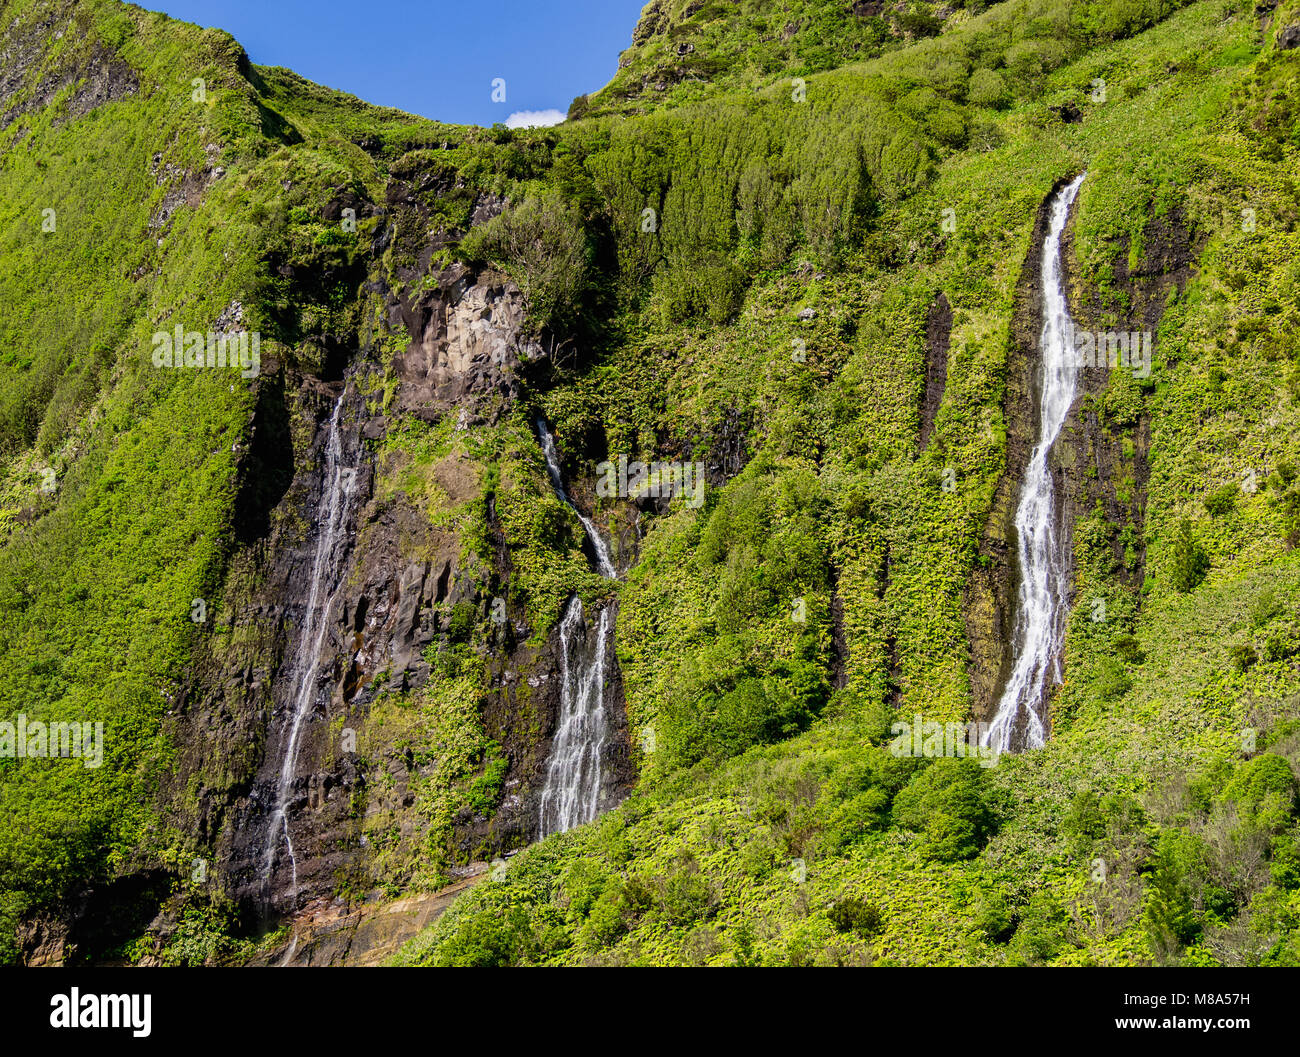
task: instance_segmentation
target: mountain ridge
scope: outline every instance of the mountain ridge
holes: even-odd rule
[[[115,3],[7,2],[2,13],[20,77],[0,84],[6,319],[3,344],[0,713],[106,720],[106,767],[76,772],[58,760],[0,761],[2,912],[9,960],[189,964],[273,959],[296,912],[323,899],[338,911],[441,888],[490,858],[509,865],[465,894],[397,959],[420,964],[1294,963],[1297,675],[1295,369],[1296,49],[1285,46],[1296,5],[1223,14],[1215,4],[998,4],[856,63],[802,55],[823,3],[770,60],[763,48],[712,70],[716,82],[645,103],[665,40],[712,47],[710,5],[648,4],[629,64],[557,130],[453,127],[366,104],[249,60],[232,38]],[[1090,367],[1055,458],[1072,530],[1075,586],[1048,746],[989,767],[892,754],[892,721],[986,721],[1004,668],[1013,575],[1007,529],[1032,422],[1036,261],[1044,204],[1063,180],[1087,168],[1065,247],[1072,314],[1087,331],[1153,331],[1152,377]],[[290,813],[303,886],[256,894],[269,787],[284,734],[283,672],[302,613],[327,414],[346,387],[344,427],[364,466],[357,529],[325,635],[325,701],[310,720]],[[619,721],[608,764],[631,797],[599,821],[534,845],[536,797],[559,707],[556,622],[574,592],[589,606],[616,601],[618,678],[606,692]],[[149,336],[172,326],[261,334],[258,377],[152,367]],[[705,504],[596,496],[597,463],[621,455],[705,463]],[[576,504],[614,544],[625,582],[602,581],[583,554],[583,528],[553,495],[532,423],[551,422]],[[773,16],[776,5],[746,3],[737,39]]]

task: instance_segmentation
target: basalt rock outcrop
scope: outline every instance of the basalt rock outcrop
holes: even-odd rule
[[[396,409],[428,420],[453,408],[481,406],[492,394],[507,403],[518,396],[519,384],[511,367],[523,360],[534,361],[544,354],[539,342],[522,337],[526,306],[523,294],[515,284],[491,275],[476,277],[463,265],[455,264],[433,277],[435,286],[416,295],[393,294],[388,307],[390,324],[406,328],[411,340],[408,348],[393,363],[402,383]]]
[[[42,110],[64,91],[72,88],[60,120],[71,120],[85,115],[108,102],[129,97],[140,90],[139,80],[133,69],[112,50],[99,42],[83,39],[75,6],[70,4],[61,17],[52,17],[36,22],[26,34],[7,35],[4,49],[0,53],[0,132],[25,115]],[[55,34],[78,42],[71,54],[62,56],[53,68],[46,68],[46,39]],[[33,74],[39,75],[32,87]]]

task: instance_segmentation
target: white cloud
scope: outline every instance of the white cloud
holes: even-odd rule
[[[565,113],[557,109],[549,109],[538,111],[520,111],[510,114],[504,123],[507,128],[549,127],[557,125],[565,120]]]

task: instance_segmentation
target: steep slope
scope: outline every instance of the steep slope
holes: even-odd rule
[[[15,77],[6,86],[6,275],[6,539],[2,567],[6,718],[103,723],[102,766],[56,759],[3,759],[5,818],[0,844],[7,934],[29,960],[79,960],[123,955],[199,960],[230,947],[228,935],[303,900],[360,886],[446,881],[448,863],[507,840],[527,840],[529,823],[498,822],[508,836],[489,836],[509,753],[526,775],[543,768],[551,613],[474,626],[488,605],[504,520],[511,526],[513,561],[543,569],[552,606],[584,563],[558,503],[547,504],[544,465],[525,418],[499,419],[513,392],[508,365],[537,352],[520,334],[524,298],[504,277],[474,276],[432,258],[430,200],[461,224],[500,205],[423,170],[388,168],[413,147],[461,150],[477,164],[500,149],[485,132],[442,127],[321,90],[282,70],[253,70],[234,41],[115,4],[18,4],[5,9]],[[330,591],[317,670],[330,682],[326,718],[314,701],[290,782],[290,825],[298,848],[297,883],[264,867],[291,722],[293,661],[309,621],[310,580],[331,409],[343,393],[342,441],[359,483]],[[198,364],[159,368],[153,356],[177,325],[183,334],[244,333],[259,340],[259,362],[244,370]],[[439,707],[416,693],[435,666]],[[509,645],[501,660],[487,661],[487,635]],[[452,648],[429,660],[421,651],[437,635]],[[363,345],[374,360],[348,368]]]
[[[847,4],[841,0],[795,0],[778,6],[761,0],[721,3],[702,0],[653,0],[645,6],[632,35],[632,45],[620,55],[618,73],[601,91],[575,99],[569,118],[608,113],[643,113],[660,106],[706,99],[720,87],[756,89],[782,77],[802,77],[868,58],[960,25],[989,6],[981,0],[955,4],[860,2]]]
[[[180,962],[277,960],[295,913],[352,920],[368,900],[439,888],[536,839],[540,788],[558,719],[559,623],[575,592],[589,611],[617,601],[607,767],[624,806],[499,864],[401,957],[407,963],[1296,961],[1297,504],[1295,292],[1296,10],[1226,12],[1222,4],[1036,2],[952,13],[933,37],[925,5],[880,8],[890,38],[825,31],[844,6],[651,4],[626,67],[578,120],[552,130],[458,129],[367,106],[278,70],[252,67],[230,39],[111,3],[8,3],[3,160],[6,272],[5,397],[0,712],[105,722],[105,762],[0,759],[0,875],[15,959]],[[1154,331],[1150,377],[1090,366],[1053,458],[1074,554],[1073,606],[1046,747],[989,766],[891,753],[891,722],[987,720],[1003,681],[1016,574],[1010,524],[1031,438],[1044,204],[1056,186],[1086,168],[1064,256],[1073,318],[1090,331]],[[261,336],[260,370],[154,368],[153,336],[242,328]],[[612,542],[621,584],[593,572],[581,522],[553,493],[534,425],[551,422],[574,505]],[[608,487],[620,459],[701,468],[701,501]],[[718,59],[704,81],[648,99],[681,40]],[[348,467],[348,529],[320,555],[339,465]],[[293,734],[304,659],[318,674]],[[799,26],[781,45],[760,39],[785,17]]]
[[[650,530],[621,605],[629,718],[651,747],[636,797],[591,829],[551,840],[514,861],[502,884],[480,886],[402,957],[411,963],[834,964],[872,962],[1295,963],[1297,597],[1292,492],[1297,380],[1289,272],[1296,228],[1294,52],[1284,46],[1295,10],[1221,21],[1219,10],[1194,6],[1127,43],[1099,47],[1035,83],[1034,101],[968,110],[975,148],[943,159],[933,184],[879,213],[864,248],[838,271],[795,268],[759,277],[731,326],[688,331],[673,344],[648,339],[599,379],[600,391],[654,378],[668,421],[699,422],[711,396],[751,423],[752,460],[703,512],[682,510]],[[981,768],[974,761],[909,759],[889,751],[891,721],[987,719],[1005,660],[1009,525],[1028,442],[1043,206],[1055,185],[1087,168],[1068,246],[1072,313],[1082,328],[1156,331],[1151,376],[1090,366],[1057,456],[1076,559],[1064,683],[1051,702],[1052,738],[1044,749]],[[747,743],[805,723],[819,698],[790,695],[801,639],[819,637],[818,671],[843,678],[807,734],[718,763]],[[923,455],[916,445],[938,345],[946,356],[946,386]],[[810,99],[867,70],[810,79]],[[618,393],[604,398],[610,419],[640,403]],[[951,329],[937,341],[934,305],[950,304]]]

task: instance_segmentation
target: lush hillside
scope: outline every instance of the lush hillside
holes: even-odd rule
[[[846,4],[840,0],[798,0],[778,6],[759,0],[722,3],[697,0],[652,0],[644,9],[633,34],[633,45],[620,55],[619,70],[610,83],[593,94],[576,99],[570,118],[596,113],[643,113],[658,106],[708,99],[720,87],[755,90],[781,77],[801,77],[872,57],[915,40],[935,36],[991,6],[981,1],[953,4],[861,2]]]
[[[105,722],[104,766],[0,758],[0,887],[8,958],[236,961],[277,940],[251,912],[259,796],[278,741],[276,684],[292,649],[329,404],[341,390],[370,470],[331,660],[332,698],[314,736],[302,890],[276,891],[281,918],[307,898],[437,889],[471,862],[526,847],[403,950],[410,964],[1264,963],[1300,961],[1300,567],[1300,307],[1297,303],[1300,6],[1212,2],[926,4],[650,3],[615,79],[547,131],[467,130],[375,108],[248,60],[232,40],[118,4],[10,0],[0,94],[0,334],[0,716]],[[890,750],[892,721],[988,719],[1003,658],[1009,512],[1032,431],[1033,282],[1045,200],[1064,179],[1086,170],[1065,253],[1075,319],[1091,330],[1153,330],[1153,371],[1092,373],[1059,447],[1075,556],[1073,604],[1048,745],[996,761],[901,758]],[[590,605],[613,596],[629,799],[597,822],[537,843],[528,810],[548,739],[546,681],[564,600],[576,590]],[[234,321],[263,335],[258,376],[154,368],[155,331],[227,329]],[[704,462],[703,504],[597,498],[598,463],[620,457]],[[590,572],[577,519],[551,494],[532,422],[552,422],[575,498],[616,545],[620,582]],[[437,343],[488,320],[496,351],[458,368]]]
[[[552,839],[513,862],[503,883],[478,888],[402,956],[411,963],[567,962],[709,964],[1221,961],[1294,963],[1297,595],[1291,479],[1295,453],[1294,289],[1287,277],[1295,235],[1294,118],[1278,113],[1298,70],[1248,11],[1224,25],[1220,11],[1196,6],[1127,41],[1075,49],[1068,35],[1051,34],[1059,69],[1037,69],[1018,83],[972,31],[929,44],[968,77],[966,92],[938,93],[930,121],[950,102],[967,134],[957,151],[930,139],[934,172],[888,194],[888,165],[868,169],[875,200],[858,250],[802,244],[814,267],[761,270],[729,316],[667,333],[656,319],[580,391],[575,415],[601,405],[610,450],[637,449],[637,435],[716,436],[730,416],[750,426],[751,461],[702,511],[682,510],[651,528],[622,596],[620,656],[631,724],[656,733],[633,800],[593,827]],[[1115,441],[1121,457],[1107,468],[1120,501],[1090,510],[1077,531],[1078,596],[1050,745],[984,770],[971,761],[898,759],[885,749],[892,714],[962,721],[970,715],[970,580],[1004,463],[1006,391],[1016,291],[1039,205],[1057,180],[1087,168],[1073,244],[1076,295],[1107,327],[1129,317],[1146,276],[1166,281],[1152,379],[1113,378],[1092,400],[1100,439]],[[855,98],[858,137],[871,136],[871,104],[903,93],[881,85],[939,67],[905,50],[874,65],[810,78],[810,100]],[[929,308],[940,290],[953,307],[947,385],[930,444],[918,458]],[[1210,559],[1203,583],[1179,580],[1182,519]],[[1194,265],[1179,290],[1170,230],[1182,230]],[[1002,79],[997,105],[973,106],[971,85]],[[640,416],[657,392],[662,405],[653,427]],[[1243,208],[1272,219],[1243,231]],[[803,598],[808,621],[792,623],[792,601]],[[943,492],[944,468],[956,469],[957,490]],[[1107,602],[1107,621],[1094,622],[1094,596]],[[806,341],[806,362],[789,355],[795,339]],[[1239,487],[1254,467],[1258,489]]]

